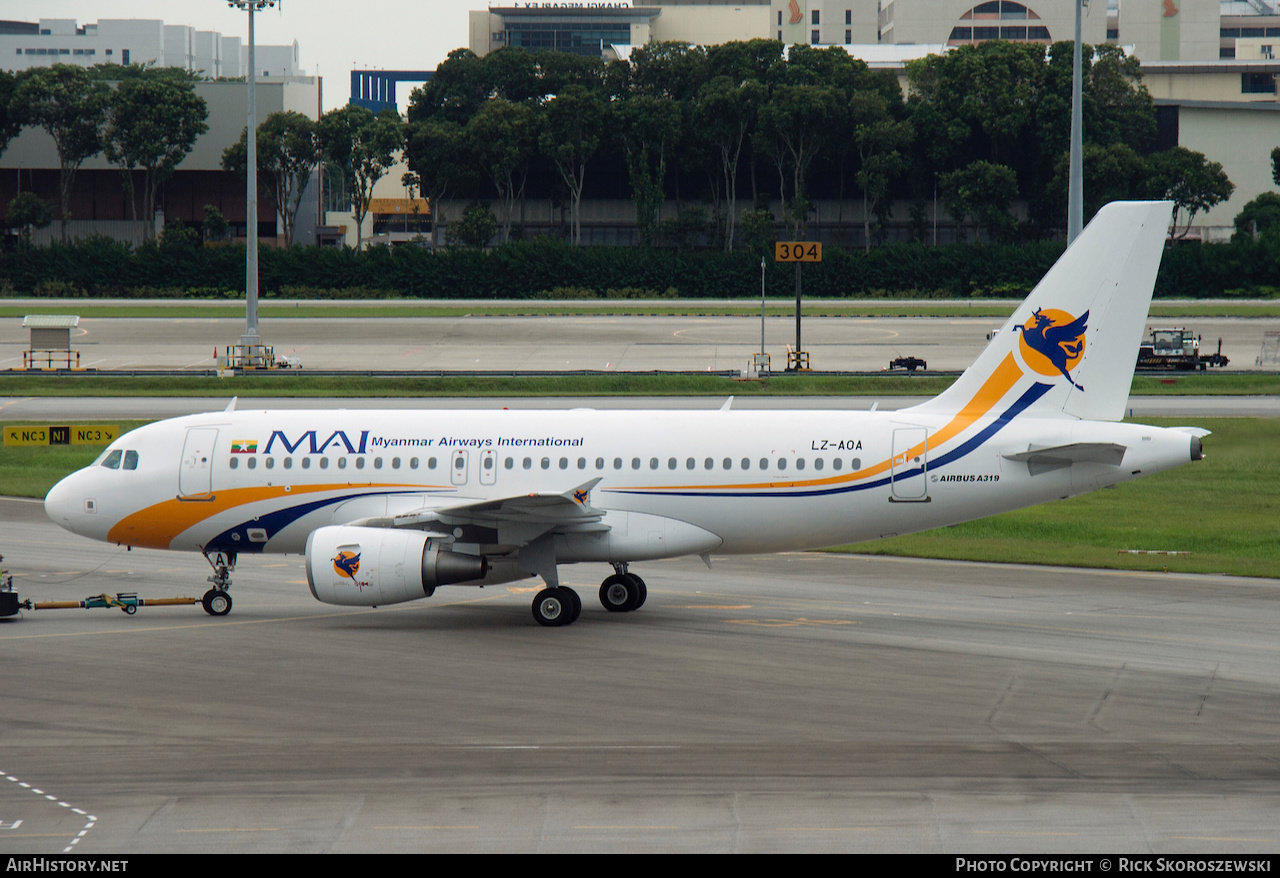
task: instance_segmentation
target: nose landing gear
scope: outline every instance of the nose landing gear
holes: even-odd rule
[[[206,613],[213,616],[223,616],[230,612],[233,602],[228,590],[232,582],[230,574],[234,570],[237,558],[235,552],[205,552],[204,556],[215,572],[206,580],[213,585],[202,597],[201,604]]]

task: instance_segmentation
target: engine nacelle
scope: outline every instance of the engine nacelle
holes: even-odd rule
[[[436,586],[484,578],[489,569],[484,557],[453,552],[441,547],[441,543],[422,531],[350,526],[327,526],[313,531],[307,540],[305,565],[309,587],[313,595],[322,602],[343,605],[372,606],[402,602],[431,596]]]

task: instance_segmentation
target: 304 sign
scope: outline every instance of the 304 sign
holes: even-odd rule
[[[775,262],[822,262],[822,244],[818,242],[775,242]]]

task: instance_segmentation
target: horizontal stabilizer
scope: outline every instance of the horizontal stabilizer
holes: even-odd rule
[[[1075,443],[1064,445],[1042,448],[1031,447],[1028,451],[1014,454],[1004,454],[1005,459],[1027,463],[1032,476],[1069,466],[1076,463],[1096,463],[1114,466],[1120,466],[1126,451],[1126,446],[1113,443]]]

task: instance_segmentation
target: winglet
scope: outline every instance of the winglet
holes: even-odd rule
[[[590,491],[603,479],[600,477],[596,477],[562,494],[561,496],[576,503],[581,506],[586,508],[590,508]]]
[[[734,395],[730,395],[726,400],[722,406],[720,407],[719,411],[724,412],[728,412],[730,409],[734,399]]]
[[[227,412],[235,411],[238,398],[238,396],[233,396],[228,405],[224,411]]]

